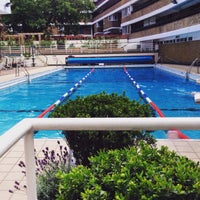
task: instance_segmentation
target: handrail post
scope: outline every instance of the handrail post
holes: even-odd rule
[[[190,66],[186,71],[186,80],[190,79],[189,78],[189,74],[191,73],[192,68],[199,59],[200,58],[195,58]],[[197,68],[198,70],[198,65]]]
[[[36,166],[35,162],[34,147],[34,140],[33,135],[34,135],[33,131],[29,131],[24,137],[24,143],[25,159],[26,169],[27,187],[27,194],[28,200],[36,200],[37,198],[36,178]]]

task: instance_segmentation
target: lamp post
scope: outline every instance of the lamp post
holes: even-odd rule
[[[32,44],[31,48],[32,62],[32,67],[35,67],[35,46],[33,45]]]

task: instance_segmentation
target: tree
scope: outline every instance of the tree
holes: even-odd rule
[[[3,16],[3,20],[6,25],[13,28],[11,29],[15,32],[46,32],[51,24],[61,29],[65,33],[71,33],[71,27],[78,24],[78,22],[87,20],[89,15],[90,11],[94,9],[93,1],[89,0],[30,0],[12,0],[12,14]]]

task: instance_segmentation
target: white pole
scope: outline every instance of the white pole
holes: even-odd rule
[[[27,199],[30,200],[36,200],[37,198],[36,178],[36,166],[35,162],[34,147],[33,131],[29,131],[24,137],[24,142],[25,160],[26,169],[27,187]]]

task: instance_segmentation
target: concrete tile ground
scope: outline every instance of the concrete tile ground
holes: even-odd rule
[[[25,187],[24,189],[22,185],[26,185],[26,178],[22,172],[23,169],[20,167],[18,165],[20,161],[24,161],[24,142],[22,138],[21,140],[14,145],[1,159],[0,157],[0,196],[2,200],[8,200],[12,199],[14,200],[18,199],[20,200],[27,199]],[[54,150],[59,150],[59,146],[56,139],[35,139],[34,144],[35,144],[36,154],[42,155],[42,151],[45,147],[49,147],[49,149]],[[21,186],[22,186],[20,191],[15,189],[14,186],[15,181],[19,182]],[[59,140],[62,145],[66,145],[65,141],[63,139],[59,139]],[[15,193],[10,193],[9,190],[13,190],[14,192]]]

